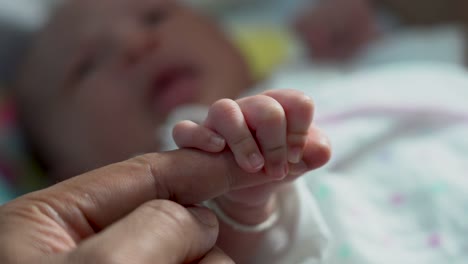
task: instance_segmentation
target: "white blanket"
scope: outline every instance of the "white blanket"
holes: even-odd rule
[[[468,256],[468,136],[468,76],[465,69],[453,65],[417,63],[413,64],[396,64],[334,77],[330,82],[322,80],[315,86],[313,75],[306,72],[284,74],[273,82],[274,87],[292,87],[302,89],[314,98],[317,106],[317,123],[323,127],[332,140],[334,155],[329,165],[307,177],[309,187],[315,195],[334,237],[334,246],[330,263],[383,263],[466,263]]]

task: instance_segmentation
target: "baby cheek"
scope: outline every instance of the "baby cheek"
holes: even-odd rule
[[[102,156],[101,158],[109,162],[116,162],[124,160],[138,154],[156,150],[157,140],[154,132],[156,126],[144,111],[133,108],[128,105],[120,104],[118,110],[116,106],[111,106],[111,102],[104,102],[102,109],[95,112],[94,117],[90,117],[89,127],[87,131],[94,140],[94,151]]]
[[[159,145],[154,127],[150,126],[146,123],[135,122],[122,122],[122,120],[113,120],[114,124],[113,126],[104,127],[100,132],[100,136],[103,142],[106,142],[104,148],[103,156],[111,162],[118,162],[133,157],[133,156],[150,152],[157,150]]]
[[[125,70],[130,68],[136,66],[151,54],[157,52],[160,48],[161,41],[159,36],[147,32],[143,32],[133,37],[128,39],[125,48],[124,52],[122,53],[123,57],[122,56],[123,68]]]

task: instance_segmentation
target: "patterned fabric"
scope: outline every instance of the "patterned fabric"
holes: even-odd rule
[[[315,86],[310,84],[317,83],[310,73],[290,74],[275,82],[275,87],[281,87],[286,83],[291,87],[301,88],[314,99],[317,105],[316,121],[330,137],[333,147],[333,158],[327,166],[307,178],[309,188],[316,197],[324,217],[333,235],[333,248],[329,264],[420,263],[431,264],[442,263],[465,264],[468,257],[468,137],[468,104],[468,77],[465,69],[457,66],[421,64],[409,65],[397,64],[356,73],[334,76],[332,81],[324,81]]]

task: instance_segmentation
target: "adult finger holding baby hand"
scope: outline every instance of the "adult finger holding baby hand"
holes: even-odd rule
[[[323,149],[328,151],[326,137],[316,127],[311,126],[314,112],[314,105],[312,100],[302,92],[294,90],[271,90],[258,95],[246,97],[235,101],[227,99],[220,100],[213,104],[203,125],[199,125],[188,121],[184,121],[175,126],[173,133],[175,141],[179,147],[192,147],[211,152],[219,152],[227,145],[234,155],[239,166],[247,172],[254,173],[263,169],[269,178],[269,182],[264,185],[230,192],[227,196],[230,200],[245,204],[256,205],[264,203],[280,184],[294,179],[309,170],[302,158],[309,135],[314,135],[313,147],[317,150]],[[215,140],[220,143],[217,148],[212,144]],[[328,158],[329,152],[318,156],[324,156]],[[322,144],[319,148],[315,146]]]
[[[329,141],[325,134],[313,124],[314,106],[313,100],[301,91],[289,89],[271,90],[258,95],[246,97],[235,101],[228,99],[219,100],[212,105],[203,124],[199,124],[189,121],[182,121],[174,127],[173,134],[176,144],[182,148],[194,148],[214,153],[222,151],[233,154],[238,165],[244,172],[263,175],[260,183],[229,191],[226,196],[234,197],[246,204],[258,204],[262,202],[265,194],[271,193],[281,184],[291,182],[308,171],[318,168],[325,164],[330,157],[331,153]],[[256,157],[257,162],[252,162],[252,156]],[[234,195],[238,193],[243,195]]]
[[[178,150],[160,154],[149,154],[109,166],[75,177],[44,190],[26,195],[0,207],[0,262],[5,264],[22,263],[153,263],[233,263],[229,258],[214,247],[218,233],[218,223],[215,216],[207,209],[187,205],[196,204],[220,195],[229,191],[266,182],[266,176],[260,171],[255,177],[239,168],[228,151],[216,155],[193,150]],[[307,153],[307,145],[304,159],[311,169],[325,162],[324,157],[317,157],[315,153]]]
[[[218,176],[232,167],[230,156],[212,156],[193,151],[184,150],[163,154],[149,154],[84,174],[44,190],[26,195],[0,207],[0,263],[8,264],[13,263],[156,263],[232,263],[231,259],[214,247],[218,233],[218,224],[215,216],[207,209],[194,206],[183,206],[179,204],[195,204],[220,194],[236,186],[236,182],[245,182]],[[219,166],[211,166],[214,162]]]
[[[253,186],[232,190],[224,195],[218,197],[209,204],[223,221],[221,221],[219,242],[222,247],[237,260],[248,261],[250,256],[256,255],[251,246],[242,241],[259,241],[263,238],[260,234],[273,224],[278,212],[278,197],[280,193],[289,192],[295,190],[289,183],[312,168],[316,168],[326,163],[330,156],[330,148],[326,136],[316,127],[312,125],[314,109],[313,101],[302,92],[293,90],[272,90],[261,94],[240,99],[236,101],[224,99],[213,104],[204,123],[200,124],[184,121],[175,126],[173,133],[174,139],[179,147],[191,147],[210,152],[221,152],[227,144],[226,152],[232,152],[240,168],[248,173],[264,172],[266,181]],[[216,141],[221,142],[217,148],[212,145]],[[310,157],[315,157],[312,165]]]

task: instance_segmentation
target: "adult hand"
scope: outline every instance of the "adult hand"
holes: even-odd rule
[[[149,154],[99,169],[71,179],[44,190],[26,195],[0,207],[0,263],[8,264],[17,263],[172,263],[230,263],[230,259],[214,247],[218,232],[218,223],[215,216],[207,209],[190,206],[239,188],[261,184],[267,182],[269,178],[261,172],[254,174],[249,174],[240,169],[233,158],[231,153],[211,154],[193,150],[179,150],[171,152],[156,154]],[[328,146],[324,146],[315,135],[310,135],[302,158],[311,170],[327,162],[329,152]]]

